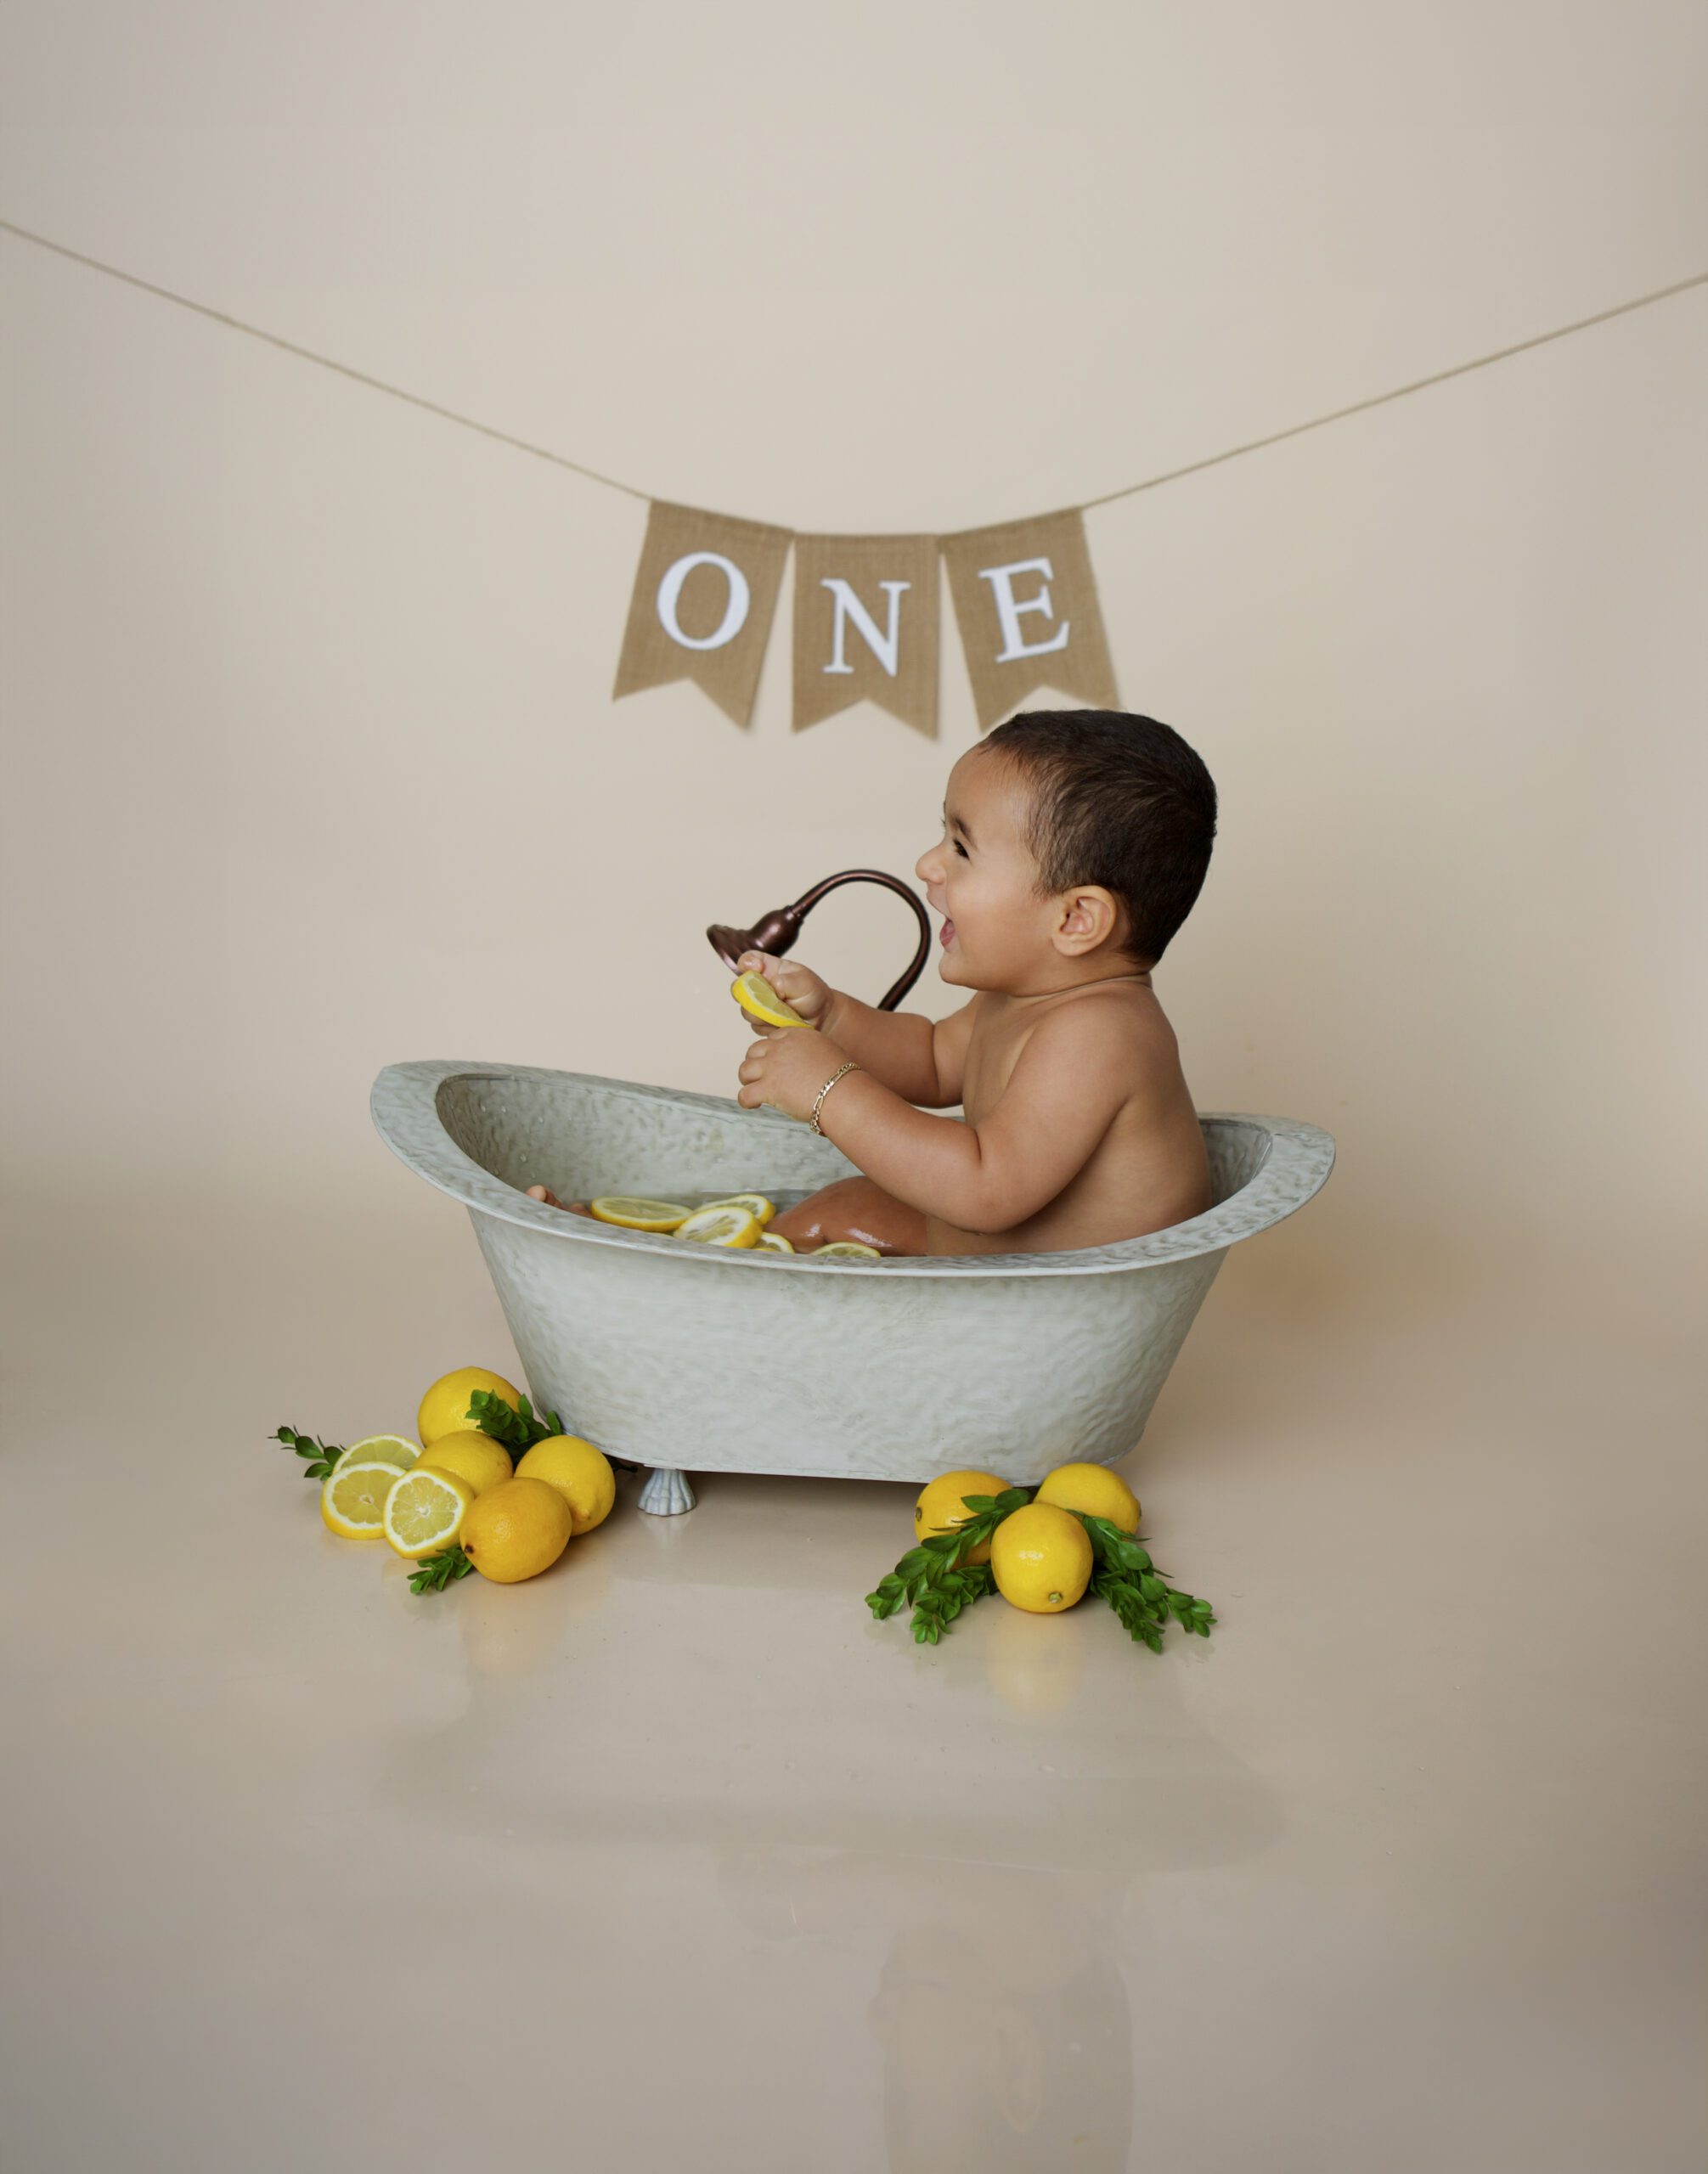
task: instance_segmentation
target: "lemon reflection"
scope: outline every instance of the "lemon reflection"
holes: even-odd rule
[[[1051,1718],[1064,1714],[1076,1704],[1086,1675],[1086,1637],[1069,1632],[1051,1616],[1033,1614],[999,1604],[982,1612],[978,1625],[988,1681],[1006,1706],[1028,1719]]]
[[[520,1681],[555,1663],[563,1652],[569,1630],[597,1614],[607,1600],[612,1584],[612,1551],[600,1543],[597,1533],[572,1540],[555,1564],[540,1577],[515,1585],[494,1585],[476,1574],[462,1579],[455,1587],[456,1618],[471,1680],[492,1682]]]

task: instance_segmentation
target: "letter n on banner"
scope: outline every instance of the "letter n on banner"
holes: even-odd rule
[[[939,577],[937,539],[928,536],[797,536],[793,633],[793,729],[799,731],[866,698],[930,737],[935,735],[939,673]]]
[[[748,724],[791,537],[790,531],[656,501],[650,510],[612,697],[685,679],[691,679],[737,724]]]
[[[942,538],[942,549],[982,732],[1020,706],[1040,687],[1051,686],[1096,707],[1115,707],[1119,701],[1080,513],[1072,510]]]

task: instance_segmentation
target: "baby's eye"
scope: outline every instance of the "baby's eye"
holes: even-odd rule
[[[955,851],[963,858],[967,858],[965,847],[957,840],[952,841]]]

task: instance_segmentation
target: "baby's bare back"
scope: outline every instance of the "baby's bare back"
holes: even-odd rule
[[[927,1215],[925,1251],[933,1254],[1057,1251],[1115,1242],[1171,1226],[1210,1206],[1210,1186],[1203,1137],[1170,1026],[1148,982],[1113,980],[1085,985],[1044,1000],[1017,1000],[984,992],[972,1000],[961,1101],[967,1122],[978,1127],[997,1109],[1022,1054],[1040,1035],[1034,1063],[1051,1062],[1053,1018],[1070,1006],[1099,1005],[1118,1012],[1101,1046],[1097,1090],[1107,1098],[1112,1067],[1119,1097],[1113,1115],[1076,1173],[1040,1210],[998,1232],[966,1231]],[[1052,1085],[1051,1108],[1066,1112],[1082,1096],[1085,1083],[1083,1067],[1068,1060]]]

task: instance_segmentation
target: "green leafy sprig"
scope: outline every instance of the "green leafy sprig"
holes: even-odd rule
[[[267,1439],[286,1445],[300,1458],[304,1460],[303,1476],[310,1480],[322,1481],[331,1473],[342,1450],[342,1445],[324,1444],[317,1438],[303,1434],[288,1425],[282,1425]]]
[[[521,1394],[519,1408],[513,1408],[494,1392],[474,1391],[466,1418],[470,1426],[501,1444],[514,1455],[521,1455],[538,1442],[567,1431],[561,1417],[555,1411],[546,1411],[542,1418],[535,1415],[527,1394]]]
[[[961,1610],[995,1589],[989,1563],[968,1564],[965,1557],[989,1539],[1004,1518],[1031,1500],[1031,1490],[1013,1487],[995,1496],[970,1494],[961,1499],[970,1515],[952,1532],[933,1535],[908,1552],[866,1599],[866,1604],[879,1621],[910,1606],[912,1634],[916,1642],[935,1644]]]
[[[420,1559],[409,1578],[410,1591],[416,1594],[442,1591],[447,1585],[472,1571],[475,1566],[459,1544],[454,1543],[448,1548]]]
[[[1207,1636],[1216,1619],[1209,1602],[1174,1589],[1157,1570],[1148,1552],[1137,1540],[1107,1519],[1077,1512],[1091,1540],[1096,1563],[1090,1589],[1108,1602],[1132,1638],[1160,1653],[1165,1630],[1171,1620],[1179,1623],[1187,1633]]]

